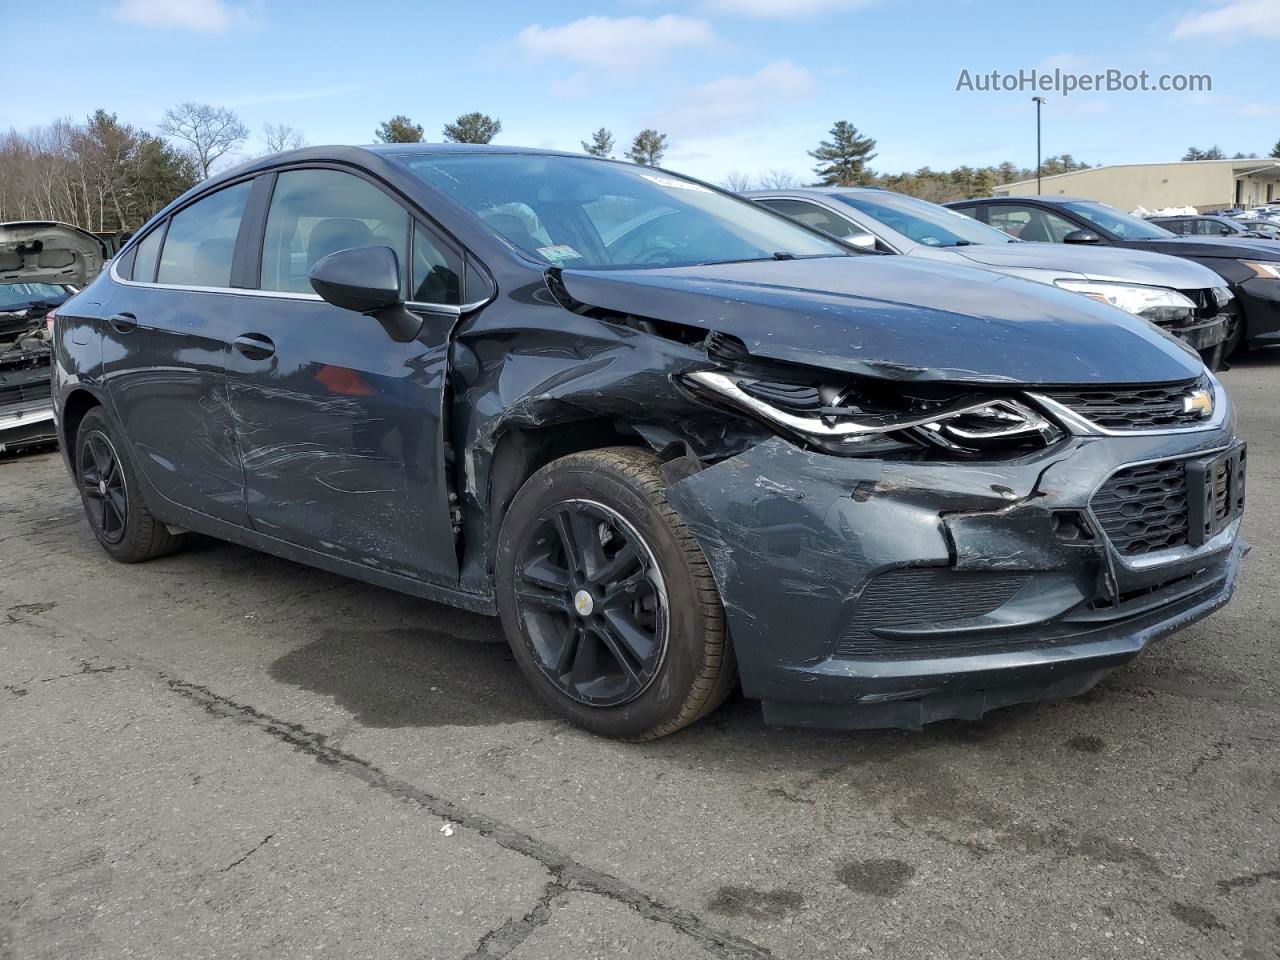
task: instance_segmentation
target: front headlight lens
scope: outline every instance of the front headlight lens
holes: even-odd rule
[[[1264,261],[1240,261],[1242,265],[1250,269],[1257,275],[1265,278],[1274,279],[1280,279],[1280,262]]]
[[[1166,288],[1126,285],[1107,282],[1064,280],[1057,280],[1054,284],[1060,288],[1079,293],[1101,302],[1105,302],[1158,324],[1165,324],[1188,321],[1194,318],[1196,306],[1192,300],[1178,291]]]
[[[685,385],[708,400],[745,412],[785,435],[831,452],[847,455],[865,455],[934,447],[967,454],[1006,453],[1046,446],[1060,438],[1063,432],[1045,417],[1015,399],[970,393],[937,400],[903,396],[891,405],[865,402],[853,388],[817,387],[712,370],[700,370],[684,375]]]

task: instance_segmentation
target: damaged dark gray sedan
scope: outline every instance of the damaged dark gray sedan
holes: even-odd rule
[[[737,682],[774,723],[836,727],[908,726],[1080,693],[1153,642],[1225,605],[1239,575],[1246,456],[1227,394],[1192,351],[1139,318],[1072,293],[985,271],[853,252],[802,225],[703,184],[653,168],[530,150],[414,144],[379,148],[311,148],[256,161],[199,186],[158,215],[91,285],[56,314],[54,396],[62,445],[97,539],[117,560],[144,561],[175,549],[190,529],[430,599],[500,616],[515,658],[540,696],[577,724],[606,735],[644,739],[668,734],[715,709]]]

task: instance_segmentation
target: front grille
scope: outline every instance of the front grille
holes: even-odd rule
[[[1062,405],[1100,427],[1121,431],[1187,427],[1203,425],[1204,421],[1198,413],[1185,411],[1184,397],[1194,389],[1211,389],[1206,378],[1171,385],[1130,388],[1082,388],[1071,390],[1044,391],[1040,394]]]
[[[0,384],[0,406],[12,405],[42,399],[50,399],[52,394],[52,385],[50,379],[43,379],[20,384]]]
[[[1019,573],[999,574],[957,571],[941,568],[907,568],[887,572],[876,577],[863,589],[836,649],[837,657],[874,659],[930,656],[974,652],[972,643],[964,640],[904,640],[883,638],[875,634],[877,628],[932,624],[961,621],[990,613],[1008,601],[1031,579],[1030,575]]]
[[[1135,556],[1188,543],[1189,530],[1187,477],[1184,463],[1174,460],[1120,469],[1108,479],[1092,497],[1090,505],[1096,519],[1115,547],[1122,554]]]

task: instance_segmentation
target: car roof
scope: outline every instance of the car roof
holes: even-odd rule
[[[1036,202],[1050,205],[1068,202],[1102,202],[1088,198],[1059,195],[1050,196],[1036,195],[1012,195],[1008,196],[992,196],[947,202],[947,206],[970,203],[993,202]]]
[[[743,191],[738,195],[746,197],[768,196],[781,194],[822,195],[832,196],[859,193],[882,193],[891,192],[878,187],[865,187],[808,186],[804,187],[791,187]]]

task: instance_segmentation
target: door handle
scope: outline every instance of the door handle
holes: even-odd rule
[[[260,360],[270,358],[275,352],[275,346],[272,340],[265,335],[254,333],[247,333],[236,338],[233,342],[233,346],[243,355],[251,359]]]
[[[137,319],[133,314],[125,312],[111,315],[108,319],[108,323],[119,333],[127,333],[133,330],[137,327]]]

